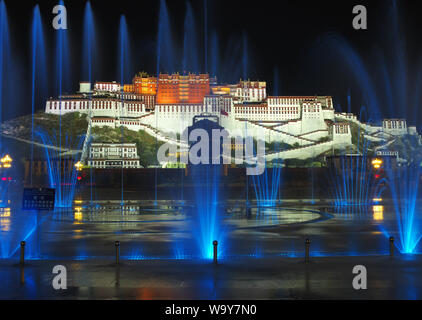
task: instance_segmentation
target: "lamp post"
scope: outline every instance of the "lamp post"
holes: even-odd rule
[[[305,244],[305,263],[308,264],[310,259],[310,239],[306,239]]]
[[[120,243],[119,241],[115,241],[115,249],[116,261],[116,265],[119,265],[120,259],[119,254],[120,256]]]
[[[394,245],[394,241],[395,241],[394,237],[390,237],[389,239],[390,245],[390,259],[393,259],[394,257],[394,249],[395,251]]]
[[[20,255],[20,265],[24,265],[25,261],[25,250],[26,242],[24,241],[23,240],[20,244],[21,248]]]
[[[213,241],[213,261],[216,266],[218,263],[218,241]]]

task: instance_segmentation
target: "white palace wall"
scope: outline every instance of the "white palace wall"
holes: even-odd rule
[[[133,131],[148,130],[155,134],[157,129],[164,136],[171,133],[182,134],[185,129],[193,124],[193,117],[206,114],[218,116],[220,125],[227,129],[232,136],[240,135],[241,137],[250,136],[263,139],[268,143],[275,141],[281,142],[302,147],[309,146],[316,143],[322,138],[330,136],[329,127],[325,120],[334,120],[334,109],[326,107],[332,103],[329,97],[274,97],[268,98],[268,103],[235,104],[230,96],[205,96],[203,104],[156,104],[154,111],[150,111],[142,101],[136,100],[122,100],[114,98],[99,98],[85,99],[76,97],[72,99],[50,100],[46,102],[46,112],[54,114],[64,114],[72,112],[92,113],[92,126],[116,128],[122,125]],[[340,143],[347,143],[350,139],[344,136],[333,135],[333,139]]]

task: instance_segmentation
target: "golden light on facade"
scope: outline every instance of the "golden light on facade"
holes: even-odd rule
[[[373,206],[373,219],[376,221],[380,221],[384,220],[383,214],[384,210],[384,206],[380,205],[375,205],[377,206]]]
[[[381,168],[382,164],[383,164],[383,160],[377,158],[377,159],[372,160],[372,164],[373,168],[377,169]]]
[[[1,165],[1,167],[6,168],[11,168],[13,160],[8,154],[4,156],[4,157],[0,159]]]
[[[83,167],[83,165],[79,160],[75,165],[76,170],[78,171],[82,171]]]

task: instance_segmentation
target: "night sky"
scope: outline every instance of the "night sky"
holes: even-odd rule
[[[245,75],[252,80],[266,80],[269,95],[332,95],[337,109],[348,111],[347,97],[350,92],[352,112],[359,114],[362,105],[377,110],[381,117],[407,117],[410,123],[422,124],[422,115],[418,112],[419,98],[419,70],[421,47],[420,37],[422,26],[417,1],[397,1],[397,10],[393,10],[393,1],[388,0],[378,1],[267,1],[207,0],[208,70],[205,70],[204,37],[204,0],[173,0],[167,0],[172,42],[171,48],[173,65],[171,70],[161,67],[161,71],[182,70],[184,27],[187,1],[192,6],[194,25],[189,24],[197,46],[193,49],[199,63],[197,71],[217,72],[218,82],[235,82]],[[160,6],[160,0],[140,1],[127,0],[111,1],[92,0],[92,4],[96,33],[96,53],[93,80],[119,81],[118,34],[121,13],[126,16],[130,41],[130,52],[127,56],[134,74],[142,70],[154,75],[157,69],[156,64],[158,19]],[[15,98],[6,100],[2,118],[7,119],[31,112],[31,57],[30,34],[34,5],[39,4],[42,18],[48,66],[42,82],[46,82],[37,98],[36,109],[44,109],[44,98],[58,95],[54,84],[55,32],[51,25],[53,17],[52,10],[57,1],[6,1],[14,65],[11,89]],[[82,49],[84,29],[83,19],[86,1],[73,0],[65,2],[68,12],[70,69],[66,72],[65,91],[74,92],[78,89],[78,81],[83,79]],[[368,12],[368,30],[354,30],[352,26],[352,7],[358,4],[366,5]],[[352,51],[361,59],[363,67],[369,78],[362,74],[344,55]],[[377,105],[367,99],[368,82],[372,85],[372,92],[377,98]],[[398,19],[395,25],[395,11]]]

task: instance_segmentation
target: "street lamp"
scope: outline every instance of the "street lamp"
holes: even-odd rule
[[[377,158],[372,160],[372,165],[374,169],[380,169],[383,163],[383,160]]]
[[[12,166],[13,159],[7,154],[8,155],[6,155],[2,158],[0,160],[2,169],[3,168],[11,168]]]
[[[79,160],[75,165],[76,170],[78,171],[82,171],[83,167],[83,165]]]

